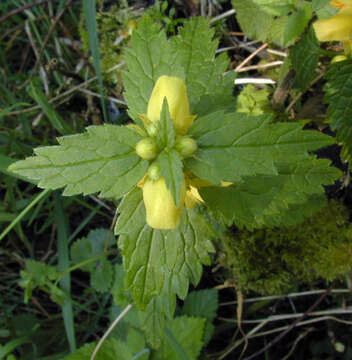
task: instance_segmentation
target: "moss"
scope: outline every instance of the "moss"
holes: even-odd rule
[[[223,265],[228,268],[237,285],[245,292],[251,290],[263,294],[279,294],[294,290],[299,285],[303,283],[313,283],[321,278],[330,281],[342,276],[352,269],[352,227],[349,223],[347,209],[341,204],[336,201],[330,201],[329,205],[314,216],[303,223],[293,227],[266,229],[253,232],[243,231],[230,235],[225,236],[221,244],[222,251],[226,254]]]

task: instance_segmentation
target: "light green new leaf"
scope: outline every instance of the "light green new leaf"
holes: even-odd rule
[[[124,126],[110,125],[102,126],[89,126],[86,133],[58,138],[59,146],[38,147],[34,150],[36,155],[10,165],[9,170],[34,180],[39,180],[39,187],[44,188],[55,189],[66,186],[63,195],[73,195],[83,193],[84,195],[99,192],[101,196],[119,198],[125,194],[138,183],[147,171],[148,162],[136,155],[134,146],[142,138],[138,133]]]
[[[344,146],[343,153],[344,158],[349,161],[352,159],[352,109],[352,60],[342,61],[331,65],[326,75],[327,83],[324,89],[326,93],[324,101],[329,104],[327,116],[332,129],[337,131],[337,139],[343,142]]]
[[[138,28],[133,32],[130,44],[125,51],[125,59],[129,70],[123,73],[123,81],[125,89],[124,96],[129,108],[129,113],[133,120],[140,125],[143,125],[139,117],[140,114],[146,114],[147,106],[152,90],[158,78],[162,75],[170,75],[182,77],[182,71],[174,62],[175,57],[166,36],[165,31],[148,16],[144,16],[138,24]]]
[[[168,339],[155,354],[153,359],[158,360],[181,360],[180,351],[184,352],[189,360],[197,360],[203,345],[202,340],[205,322],[205,319],[199,318],[194,318],[183,316],[174,319],[168,322],[167,326],[173,338],[168,337]],[[180,346],[182,350],[177,351]]]
[[[290,59],[292,63],[293,68],[296,72],[295,77],[295,86],[299,87],[303,92],[307,89],[316,75],[315,69],[316,69],[318,63],[320,52],[319,43],[314,32],[313,28],[310,28],[309,32],[299,41],[294,46],[290,51]]]
[[[162,151],[158,157],[157,162],[160,167],[160,172],[161,176],[165,178],[165,182],[167,187],[171,193],[175,203],[177,207],[180,201],[181,195],[181,191],[184,180],[182,159],[177,151],[173,149]]]
[[[158,130],[156,138],[157,145],[162,149],[165,148],[170,149],[174,146],[175,140],[175,131],[173,121],[170,116],[168,104],[166,98],[164,99],[160,116],[160,120],[158,123]]]
[[[323,184],[331,184],[340,176],[340,170],[330,166],[330,161],[323,159],[316,159],[312,157],[290,164],[277,164],[278,175],[264,175],[244,178],[243,183],[235,184],[229,187],[209,187],[200,189],[200,194],[210,208],[221,213],[229,223],[233,222],[240,227],[246,227],[251,230],[255,228],[266,226],[277,226],[281,224],[281,214],[292,206],[305,204],[309,207],[308,199],[312,196],[322,196],[324,193]],[[304,220],[300,216],[297,221]],[[314,205],[314,209],[318,208]],[[297,216],[301,215],[297,212]]]
[[[302,131],[302,125],[295,123],[280,123],[270,124],[271,115],[253,116],[242,113],[227,114],[223,116],[218,112],[198,119],[190,129],[189,134],[195,138],[199,148],[193,156],[185,160],[185,168],[191,170],[196,176],[215,184],[220,184],[221,180],[237,182],[244,176],[252,176],[258,174],[273,175],[277,174],[276,161],[295,162],[308,157],[308,152],[333,143],[335,139],[315,131]]]
[[[229,60],[225,54],[215,57],[215,52],[218,46],[218,41],[213,39],[214,34],[214,30],[210,29],[209,20],[199,17],[194,17],[187,22],[184,27],[179,29],[179,36],[174,37],[170,40],[175,54],[175,62],[183,68],[191,109],[191,113],[199,116],[217,108],[223,109],[233,105],[233,100],[232,91],[233,87],[234,73],[232,72],[224,76],[229,64]]]

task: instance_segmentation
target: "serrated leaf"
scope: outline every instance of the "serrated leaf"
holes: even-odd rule
[[[175,310],[176,304],[176,297],[173,295],[164,294],[166,295],[157,296],[153,298],[147,306],[145,311],[140,311],[139,315],[141,323],[141,328],[144,330],[146,338],[149,344],[155,349],[159,348],[161,344],[164,339],[164,332],[167,320],[172,318]]]
[[[104,258],[99,261],[91,272],[91,286],[97,291],[101,292],[105,292],[109,290],[112,285],[113,277],[114,273],[112,263],[111,265],[110,261],[105,258]]]
[[[145,347],[145,343],[142,335],[138,331],[131,329],[129,332],[126,342],[114,339],[106,339],[99,350],[95,358],[97,360],[130,360],[139,353],[138,359],[145,360],[149,359],[149,351],[145,351],[142,354],[141,352]],[[92,354],[98,343],[94,342],[85,345],[71,354],[63,358],[63,360],[87,360],[91,359]]]
[[[178,229],[170,231],[163,231],[150,228],[145,222],[145,211],[141,189],[136,189],[123,199],[119,209],[121,214],[116,225],[115,231],[120,234],[119,243],[122,252],[126,274],[126,286],[130,289],[137,304],[143,310],[153,297],[161,295],[165,286],[168,286],[168,295],[176,294],[183,299],[187,295],[189,281],[196,285],[200,279],[202,271],[202,264],[210,264],[209,254],[213,249],[210,239],[214,235],[204,219],[193,210],[183,209],[181,223]]]
[[[170,115],[169,110],[168,104],[166,98],[164,99],[160,116],[160,120],[158,123],[158,130],[156,140],[157,144],[161,149],[166,148],[170,149],[174,146],[175,140],[175,130],[173,122]]]
[[[232,94],[234,74],[232,71],[224,77],[223,73],[228,69],[229,61],[225,54],[215,57],[215,51],[218,46],[218,41],[213,39],[214,34],[214,30],[209,28],[209,20],[201,17],[193,17],[179,31],[179,35],[170,39],[175,56],[175,63],[179,64],[184,70],[184,75],[187,87],[187,91],[191,109],[191,113],[200,115],[205,114],[212,108],[221,106],[222,109],[233,105],[233,99]],[[210,100],[211,107],[206,103]]]
[[[95,229],[90,231],[86,238],[79,239],[72,244],[70,251],[72,260],[74,264],[78,264],[85,261],[90,259],[97,255],[103,253],[105,245],[110,246],[114,237],[109,230],[101,228],[102,229]],[[93,271],[94,267],[94,263],[90,263],[79,268],[84,271]]]
[[[212,324],[213,319],[215,318],[218,307],[218,291],[215,289],[202,289],[204,290],[192,291],[186,298],[182,310],[182,314],[184,314],[193,317],[205,318],[206,320],[203,339],[205,344],[209,342],[213,333],[214,327]]]
[[[352,110],[352,60],[345,61],[339,62],[331,65],[326,75],[327,83],[324,88],[326,92],[324,99],[325,102],[329,104],[327,116],[332,129],[337,131],[337,139],[343,142],[344,146],[344,156],[346,160],[350,160],[352,152],[352,120],[351,116]]]
[[[89,241],[85,238],[81,238],[81,239],[76,240],[72,245],[70,250],[71,258],[74,264],[78,264],[92,257],[92,247]],[[93,262],[85,265],[80,267],[81,270],[85,271],[89,271],[93,270],[94,266]]]
[[[232,0],[233,7],[236,11],[236,18],[239,23],[242,30],[249,38],[258,40],[262,41],[266,41],[270,38],[270,34],[274,21],[274,15],[270,14],[262,8],[262,7],[252,0],[248,0],[244,1],[240,0]]]
[[[285,15],[294,10],[295,1],[289,0],[254,0],[254,2],[266,11],[271,14],[277,16]]]
[[[128,68],[128,72],[123,72],[123,81],[125,89],[124,96],[129,108],[129,113],[133,120],[140,125],[143,125],[139,117],[140,114],[146,114],[147,106],[152,90],[158,78],[162,75],[170,75],[182,77],[182,69],[177,66],[174,62],[174,55],[169,42],[167,41],[165,31],[160,29],[160,25],[156,24],[149,16],[144,16],[138,24],[138,28],[133,32],[130,44],[125,50],[125,57]]]
[[[204,329],[205,319],[182,316],[169,321],[167,325],[174,338],[188,356],[190,360],[196,360],[200,353],[203,343],[202,338]],[[180,358],[179,353],[175,349],[174,345],[169,341],[164,343],[161,347],[155,354],[154,360],[162,360],[166,359],[171,360],[179,360]]]
[[[235,184],[226,188],[216,187],[200,188],[200,194],[213,211],[219,211],[229,223],[233,222],[240,227],[246,227],[251,230],[255,228],[266,226],[276,226],[280,225],[282,221],[281,214],[292,206],[303,205],[309,207],[308,198],[312,196],[321,196],[325,193],[321,184],[330,184],[340,176],[340,170],[329,166],[330,161],[322,159],[316,159],[312,157],[292,164],[277,164],[278,171],[278,175],[265,175],[245,178],[243,183]]]
[[[281,46],[286,46],[291,45],[304,30],[311,17],[311,8],[310,4],[306,4],[301,8],[294,11],[294,7],[292,6],[290,15],[286,15],[288,7],[280,7],[280,5],[288,5],[287,2],[276,1],[277,7],[274,6],[274,2],[265,4],[260,0],[249,0],[245,1],[239,0],[232,0],[232,4],[236,11],[236,17],[242,29],[250,38],[268,42],[273,42]]]
[[[211,320],[215,318],[218,307],[218,291],[215,289],[201,289],[203,290],[192,291],[186,298],[182,309],[182,313],[189,316],[194,317],[202,317]]]
[[[160,167],[160,172],[161,176],[165,178],[165,182],[168,189],[171,193],[175,203],[178,207],[181,197],[181,191],[184,180],[182,159],[176,150],[172,149],[162,151],[158,157],[157,162]]]
[[[132,189],[144,175],[149,164],[135,153],[134,146],[142,138],[138,133],[124,126],[110,125],[103,126],[89,126],[86,133],[58,138],[59,146],[41,147],[35,149],[36,156],[28,158],[10,165],[9,170],[18,173],[31,179],[40,180],[38,186],[44,188],[55,189],[66,186],[63,195],[88,194],[99,192],[101,196],[119,198]]]
[[[313,28],[310,28],[309,32],[299,41],[294,46],[290,51],[290,59],[292,63],[293,68],[296,72],[295,77],[295,86],[299,87],[303,92],[307,89],[316,75],[315,69],[317,68],[320,52],[319,43],[315,35]]]
[[[195,138],[199,147],[194,155],[184,161],[185,168],[191,170],[196,176],[215,184],[220,184],[221,180],[237,182],[243,177],[258,174],[273,175],[277,174],[276,161],[295,162],[308,157],[308,152],[333,143],[334,139],[316,131],[301,131],[301,124],[291,123],[282,123],[270,124],[271,115],[251,116],[244,113],[227,114],[221,118],[218,112],[198,119],[190,129],[189,134]]]
[[[284,29],[283,38],[283,42],[286,46],[294,41],[297,37],[303,33],[310,20],[312,16],[311,6],[307,4],[308,5],[298,10],[292,14],[288,16],[287,22]]]

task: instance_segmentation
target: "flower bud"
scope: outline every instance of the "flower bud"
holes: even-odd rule
[[[148,179],[143,186],[143,198],[146,210],[146,220],[149,226],[156,229],[168,230],[177,228],[180,222],[180,215],[184,202],[186,190],[185,185],[183,181],[180,199],[178,207],[176,206],[171,193],[167,188],[165,183],[165,179],[162,177],[155,181]]]
[[[148,175],[150,179],[155,181],[160,179],[160,166],[154,162],[154,163],[151,164],[148,169]]]
[[[157,155],[157,147],[155,141],[151,138],[144,138],[137,143],[136,148],[136,152],[141,158],[146,160],[150,160],[154,159]]]
[[[336,55],[338,56],[334,56],[331,61],[331,63],[335,63],[347,60],[348,58],[344,55]]]
[[[192,155],[197,149],[197,144],[195,140],[188,136],[182,136],[177,138],[175,144],[175,148],[178,152],[183,158],[186,158]]]

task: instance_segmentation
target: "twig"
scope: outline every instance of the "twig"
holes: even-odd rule
[[[97,353],[105,340],[115,327],[118,323],[127,313],[132,307],[131,303],[130,305],[129,303],[126,307],[119,315],[110,326],[98,343],[91,356],[90,360],[94,360],[95,358]]]
[[[269,63],[264,64],[260,64],[244,67],[241,68],[237,70],[235,68],[235,72],[243,72],[247,71],[260,69],[265,68],[269,68],[278,66],[283,64],[283,61],[279,60],[278,61],[274,61]]]
[[[243,301],[246,303],[250,303],[259,301],[263,301],[281,299],[291,298],[304,296],[308,296],[320,294],[325,293],[326,290],[322,289],[323,290],[313,290],[302,292],[298,292],[290,293],[286,295],[285,295],[264,296],[260,297],[248,298]],[[351,290],[347,289],[333,289],[329,292],[337,294],[351,293]],[[233,305],[237,303],[237,301],[232,301],[228,302],[220,303],[219,306]]]
[[[247,357],[243,360],[251,360],[264,353],[274,345],[277,343],[284,337],[300,322],[307,316],[324,300],[326,296],[328,296],[333,286],[332,284],[331,287],[324,292],[310,307],[301,317],[296,320],[284,331],[271,341],[263,348],[252,355],[248,357]]]
[[[260,52],[265,49],[268,45],[268,43],[264,43],[263,45],[258,48],[245,59],[235,68],[235,72],[240,72],[240,69],[246,64],[254,57]]]
[[[287,53],[280,51],[272,49],[267,49],[266,51],[269,53],[280,56],[285,57],[289,56],[287,54]]]
[[[112,102],[119,104],[126,105],[126,102],[109,96],[104,96],[104,98],[111,101]],[[99,94],[86,89],[81,88],[78,90],[89,95],[90,95],[101,98],[100,97],[102,96]]]
[[[10,17],[33,7],[38,6],[50,1],[54,1],[52,0],[39,0],[41,1],[34,2],[15,9],[6,14],[0,18],[0,23],[4,21]]]
[[[211,24],[217,21],[232,15],[236,13],[235,9],[231,9],[223,13],[216,16],[212,19],[210,21]]]
[[[78,85],[70,89],[65,92],[54,97],[48,100],[48,103],[52,103],[66,96],[79,89],[96,80],[98,78],[95,76]],[[41,109],[39,105],[37,105],[26,109],[14,111],[7,114],[7,116],[16,115],[34,111]],[[104,72],[104,73],[108,73],[113,71],[122,66],[126,63],[125,62],[121,62],[121,63],[116,65]]]

